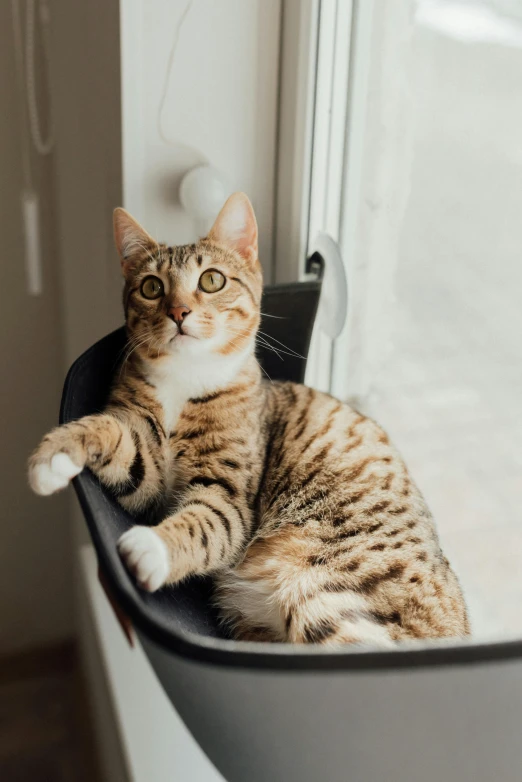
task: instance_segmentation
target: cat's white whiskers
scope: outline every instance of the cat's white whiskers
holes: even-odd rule
[[[284,360],[281,354],[277,349],[270,345],[266,342],[262,341],[259,337],[257,339],[256,337],[256,342],[262,347],[267,349],[273,352],[278,356],[281,361],[285,361]]]
[[[259,329],[258,335],[259,333],[265,337],[273,340],[280,345],[287,351],[289,355],[303,359],[305,359],[305,357],[293,350],[288,346],[281,342],[271,335],[269,335]]]
[[[264,317],[268,317],[278,319],[288,319],[288,316],[279,316],[273,315],[266,313],[260,311],[260,315],[261,315]]]
[[[136,350],[152,340],[154,336],[147,336],[143,338],[134,338],[134,345],[132,339],[128,341],[132,344],[126,346],[128,349],[126,354],[122,361],[119,374],[119,379],[121,379],[122,371],[127,369],[128,363],[131,356]]]
[[[240,347],[234,340],[230,339],[230,343],[238,350],[240,350]]]
[[[261,344],[279,354],[283,353],[287,355],[303,359],[306,358],[295,351],[274,337],[260,330],[259,329],[256,335],[256,339]],[[277,348],[273,345],[269,343],[270,338],[282,346]],[[236,331],[238,334],[247,332]],[[231,329],[228,330],[232,333]],[[273,317],[279,317],[278,315]]]
[[[263,337],[257,334],[255,340],[258,344],[267,349],[277,354],[280,359],[284,361],[281,353],[286,353],[286,351],[282,351],[281,349],[277,349],[272,345]],[[234,333],[240,335],[247,335],[249,331],[233,330],[229,328],[225,329],[230,333]],[[288,353],[289,356],[293,354]]]
[[[271,383],[273,384],[273,380],[270,377],[266,371],[262,366],[263,365],[259,364],[261,370],[265,375],[270,382]]]

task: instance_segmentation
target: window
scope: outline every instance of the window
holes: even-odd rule
[[[312,383],[356,404],[388,429],[434,512],[444,545],[464,584],[477,636],[512,636],[520,633],[522,530],[519,511],[522,494],[522,306],[521,220],[522,106],[518,92],[522,67],[522,13],[518,4],[507,0],[398,0],[394,3],[326,1],[304,3],[300,32],[300,59],[293,57],[302,96],[293,103],[294,150],[293,179],[302,189],[293,193],[301,228],[298,241],[285,246],[279,225],[278,273],[299,276],[317,231],[325,231],[339,242],[349,282],[349,317],[341,336],[334,341],[316,334]],[[283,46],[283,78],[292,67],[292,59]],[[282,141],[285,145],[285,110],[282,106]]]

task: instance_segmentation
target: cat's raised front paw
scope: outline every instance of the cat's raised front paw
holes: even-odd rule
[[[165,544],[153,529],[143,526],[135,526],[121,536],[118,542],[118,551],[127,568],[135,577],[140,587],[149,592],[154,592],[165,584],[169,571],[169,558],[167,548]]]
[[[29,482],[31,487],[37,494],[45,496],[52,494],[64,488],[69,484],[70,480],[81,472],[82,467],[75,464],[67,454],[62,452],[57,452],[49,461],[45,461],[34,458],[31,462],[29,468]]]

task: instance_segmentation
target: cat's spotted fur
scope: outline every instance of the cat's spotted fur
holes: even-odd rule
[[[248,198],[237,193],[226,203],[208,238],[194,245],[173,248],[157,244],[122,209],[115,212],[115,232],[125,278],[124,300],[130,351],[117,376],[106,411],[58,428],[47,435],[30,460],[30,482],[43,495],[61,488],[87,465],[130,511],[149,511],[164,519],[155,527],[135,526],[118,542],[121,556],[142,587],[151,591],[196,574],[214,573],[217,597],[223,617],[241,640],[389,645],[400,639],[464,636],[469,632],[466,609],[456,577],[442,553],[430,514],[403,462],[379,426],[332,397],[293,383],[269,383],[263,378],[253,350],[260,317],[261,271],[257,255],[257,228]],[[208,294],[197,285],[206,269],[221,271],[227,282],[222,290]],[[141,284],[148,274],[161,279],[165,294],[152,301],[143,297]],[[174,322],[173,307],[191,310],[183,321]]]

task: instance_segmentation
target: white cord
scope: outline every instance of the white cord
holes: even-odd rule
[[[32,178],[30,148],[30,143],[27,131],[27,124],[25,120],[25,103],[23,98],[24,88],[24,60],[23,51],[22,28],[20,16],[20,10],[18,0],[11,0],[13,33],[17,76],[19,92],[18,110],[19,116],[21,144],[22,165],[25,191],[32,191]]]
[[[177,143],[169,139],[163,131],[163,116],[172,67],[180,36],[181,30],[194,0],[188,0],[187,4],[180,16],[175,30],[167,65],[162,92],[158,109],[157,122],[158,134],[162,141],[168,145],[177,145]]]
[[[28,115],[32,141],[37,152],[42,156],[46,156],[52,151],[54,143],[50,121],[46,139],[42,133],[36,93],[35,74],[35,0],[27,0],[26,16],[25,71]],[[49,24],[50,17],[48,4],[47,0],[39,0],[39,14],[42,33],[42,43],[47,72],[47,85],[49,85],[50,57]]]

